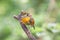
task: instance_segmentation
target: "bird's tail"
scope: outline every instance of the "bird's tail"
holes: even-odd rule
[[[33,28],[35,31],[35,26],[33,24]]]

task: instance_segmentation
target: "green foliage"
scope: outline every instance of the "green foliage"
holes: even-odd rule
[[[57,6],[58,7],[57,9],[59,9],[57,15],[56,15],[56,26],[52,26],[50,25],[48,26],[49,23],[48,24],[47,23],[45,23],[46,20],[45,20],[45,16],[49,16],[46,14],[47,12],[46,12],[48,8],[49,2],[51,2],[49,0],[26,0],[24,1],[24,0],[0,0],[0,40],[28,40],[28,38],[27,35],[25,33],[22,29],[18,21],[13,18],[13,15],[18,15],[21,12],[21,10],[24,10],[32,14],[35,20],[35,30],[33,28],[28,26],[28,27],[31,32],[35,37],[39,38],[39,37],[45,36],[43,37],[43,40],[46,36],[49,36],[52,40],[60,40],[60,31],[59,30],[60,30],[60,0],[56,0]],[[42,35],[42,36],[37,37],[38,35]],[[36,35],[37,33],[38,35]],[[44,33],[46,33],[44,34]],[[54,12],[55,12],[55,11]],[[54,30],[55,30],[55,31]],[[38,33],[39,33],[39,34]],[[48,39],[48,38],[47,39]]]
[[[0,32],[0,40],[4,40],[6,38],[10,35],[11,35],[11,32],[9,28],[8,27],[4,27]]]

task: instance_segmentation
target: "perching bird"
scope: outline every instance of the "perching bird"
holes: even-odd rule
[[[21,21],[21,22],[25,24],[30,25],[35,29],[34,24],[34,19],[33,19],[31,14],[27,13],[26,12],[23,16],[22,14]]]

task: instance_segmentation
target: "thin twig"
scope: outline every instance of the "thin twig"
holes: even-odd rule
[[[15,16],[13,17],[19,21],[22,28],[30,40],[38,40],[31,34],[30,30],[26,27],[26,25],[21,22],[21,14],[17,15],[19,16]]]

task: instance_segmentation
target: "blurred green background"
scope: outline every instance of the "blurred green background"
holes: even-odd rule
[[[27,11],[26,12],[31,13],[33,15],[33,17],[35,19],[35,30],[32,28],[28,26],[29,29],[34,36],[37,38],[37,40],[40,40],[41,39],[41,40],[60,40],[60,0],[0,0],[0,40],[29,40],[27,36],[21,27],[18,21],[16,19],[13,18],[14,15],[18,15],[21,12],[21,10]],[[51,3],[53,3],[51,4]],[[54,3],[55,3],[55,4]],[[53,4],[53,5],[52,4]],[[52,5],[52,6],[51,6]]]

